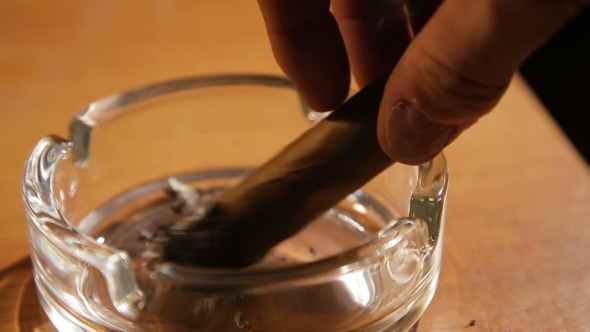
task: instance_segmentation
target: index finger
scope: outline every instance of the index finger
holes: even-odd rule
[[[283,71],[293,82],[311,108],[317,111],[328,111],[337,107],[347,96],[350,84],[350,69],[343,41],[337,24],[330,10],[330,0],[258,0],[259,7],[263,15],[272,49],[276,60]]]

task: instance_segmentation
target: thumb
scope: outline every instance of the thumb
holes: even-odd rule
[[[582,11],[588,0],[476,0],[445,0],[408,48],[389,78],[381,105],[378,123],[378,137],[382,148],[391,158],[401,163],[418,164],[430,160],[464,131],[495,106],[504,93],[514,73],[525,59],[539,46],[574,16]]]

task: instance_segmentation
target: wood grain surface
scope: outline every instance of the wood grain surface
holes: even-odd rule
[[[40,1],[24,0],[5,0],[0,3],[0,166],[0,201],[0,331],[52,331],[35,296],[28,253],[28,244],[19,187],[24,161],[37,141],[48,133],[66,136],[67,122],[72,114],[96,98],[147,83],[188,75],[238,72],[281,73],[273,58],[255,1],[163,1],[138,2],[123,0],[83,1],[71,0]],[[441,277],[436,296],[420,323],[419,331],[590,331],[590,172],[538,101],[519,77],[515,77],[510,89],[496,110],[467,132],[446,151],[451,171],[451,181]]]

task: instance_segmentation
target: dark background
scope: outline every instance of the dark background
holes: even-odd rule
[[[590,9],[588,9],[579,16],[534,53],[523,65],[520,70],[526,81],[549,111],[569,139],[577,149],[588,165],[590,165]]]

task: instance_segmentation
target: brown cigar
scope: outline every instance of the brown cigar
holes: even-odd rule
[[[280,242],[292,236],[309,223],[394,163],[382,150],[376,136],[377,115],[385,84],[389,75],[384,75],[363,89],[285,148],[277,155],[245,178],[239,185],[217,196],[204,217],[187,223],[174,225],[166,231],[163,252],[164,260],[190,265],[224,267],[242,267],[253,263],[263,257],[268,250]]]
[[[303,134],[272,159],[249,175],[242,183],[219,196],[204,217],[188,223],[178,224],[167,230],[162,254],[167,261],[193,265],[221,267],[240,267],[249,265],[262,258],[269,249],[293,235],[324,212],[338,203],[348,195],[362,186],[394,163],[381,149],[376,136],[376,124],[380,103],[389,72],[370,84],[338,108],[326,118]],[[409,36],[412,40],[439,5],[442,0],[404,0],[403,5]]]

